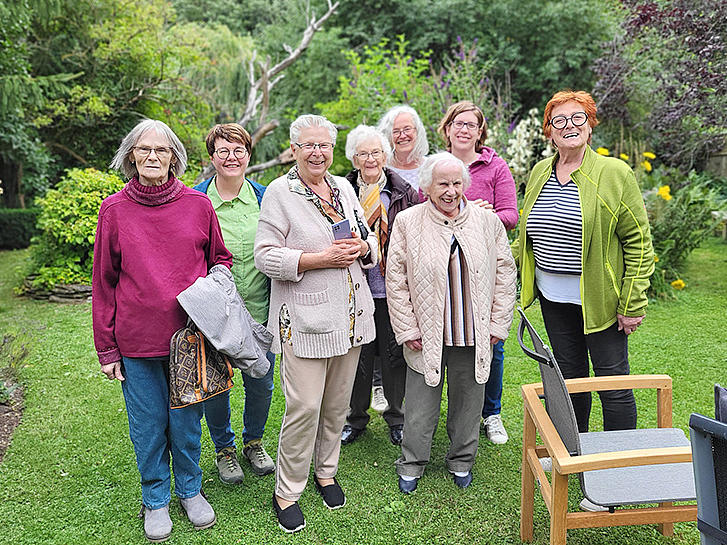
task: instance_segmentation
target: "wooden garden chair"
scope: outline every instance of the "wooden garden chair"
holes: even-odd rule
[[[690,501],[695,499],[690,443],[682,430],[672,428],[672,379],[666,375],[633,375],[598,377],[564,380],[553,355],[526,318],[522,309],[518,309],[521,319],[518,330],[518,340],[525,353],[538,362],[543,383],[523,385],[521,389],[524,405],[524,419],[521,480],[521,517],[520,532],[522,541],[532,541],[535,482],[539,485],[541,494],[550,514],[550,545],[565,545],[567,529],[646,524],[658,524],[662,535],[673,535],[673,523],[696,520],[697,505],[673,505],[677,501]],[[599,432],[579,433],[569,393],[641,388],[656,388],[658,428]],[[592,502],[609,509],[603,512],[568,512],[568,477],[571,473],[578,475],[584,496]],[[540,463],[541,457],[549,457],[553,460],[550,482]],[[527,347],[522,340],[526,328],[535,350]],[[659,504],[640,508],[619,508],[642,504]],[[537,434],[542,439],[542,446],[536,443]]]

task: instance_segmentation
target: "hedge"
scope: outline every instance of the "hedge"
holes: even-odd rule
[[[10,209],[0,208],[0,249],[16,249],[25,248],[29,246],[31,238],[39,232],[36,224],[39,213],[39,209],[35,208],[31,209]]]

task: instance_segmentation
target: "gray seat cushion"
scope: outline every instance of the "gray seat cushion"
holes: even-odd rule
[[[606,507],[672,501],[687,501],[696,499],[692,463],[675,463],[608,469],[583,472],[581,479],[584,494],[592,502]],[[582,454],[591,454],[640,449],[691,446],[682,429],[670,428],[659,428],[600,432],[579,433]]]

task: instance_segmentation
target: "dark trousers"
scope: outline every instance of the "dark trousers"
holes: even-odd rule
[[[393,341],[393,332],[391,328],[386,298],[376,298],[374,318],[376,329],[376,339],[362,347],[350,402],[350,413],[346,421],[353,429],[364,429],[368,423],[370,418],[368,411],[371,394],[374,363],[376,358],[380,357],[383,390],[389,406],[383,414],[383,418],[390,427],[403,425],[404,417],[402,408],[405,390],[406,378],[406,365],[402,358],[390,358],[390,345]]]
[[[616,375],[629,375],[627,336],[623,331],[619,331],[617,323],[602,331],[585,335],[583,330],[584,326],[581,305],[551,302],[541,295],[540,300],[542,313],[549,340],[560,369],[565,379],[589,377],[589,354],[595,376]],[[603,424],[606,431],[636,428],[637,412],[633,390],[612,390],[599,392],[603,410]],[[591,405],[591,393],[571,394],[579,432],[588,432]]]

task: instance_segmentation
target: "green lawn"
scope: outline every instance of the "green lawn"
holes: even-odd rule
[[[0,252],[0,336],[10,333],[30,342],[32,352],[18,372],[26,390],[26,411],[0,469],[0,544],[146,543],[137,514],[141,495],[119,382],[108,382],[100,373],[92,342],[90,304],[66,306],[15,298],[11,290],[21,277],[26,251]],[[431,543],[519,543],[519,476],[522,417],[519,384],[539,380],[535,363],[523,357],[513,336],[507,342],[503,416],[512,439],[502,447],[482,441],[472,486],[463,492],[454,485],[443,464],[448,442],[443,424],[438,427],[431,462],[414,495],[406,497],[399,493],[393,463],[399,451],[389,443],[387,425],[376,415],[360,440],[342,450],[339,478],[349,500],[344,509],[328,512],[310,482],[300,502],[307,519],[307,528],[294,536],[284,535],[278,528],[270,505],[274,477],[257,478],[249,472],[242,487],[223,486],[216,477],[213,447],[204,429],[202,460],[205,490],[219,517],[215,528],[194,532],[174,499],[171,510],[174,529],[170,544],[217,543],[337,543],[406,544]],[[685,430],[690,412],[712,413],[712,387],[715,382],[726,382],[727,320],[723,319],[727,303],[727,245],[714,238],[693,254],[686,277],[687,287],[677,301],[651,305],[646,322],[630,340],[632,373],[667,373],[674,378],[674,423]],[[675,538],[663,538],[651,526],[570,531],[569,544],[696,544],[699,540],[695,524],[677,524]],[[274,457],[283,408],[283,398],[276,389],[264,443]],[[536,499],[535,544],[548,543],[548,518],[543,502]],[[639,395],[639,426],[655,425],[654,394]],[[241,433],[243,392],[240,379],[233,393],[233,425]],[[540,325],[537,307],[527,312]],[[573,506],[579,501],[574,483]]]

